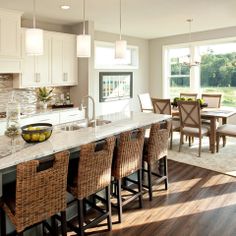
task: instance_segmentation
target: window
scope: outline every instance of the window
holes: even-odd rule
[[[169,76],[170,96],[171,98],[178,97],[181,91],[182,92],[186,92],[189,90],[190,86],[190,71],[189,67],[181,63],[181,59],[185,56],[189,54],[189,49],[187,48],[180,48],[176,49],[170,49],[169,54]]]
[[[200,47],[201,61],[201,70],[200,77],[201,93],[207,93],[209,92],[214,93],[220,93],[223,95],[222,100],[222,105],[229,106],[236,106],[236,43],[223,43],[225,44],[207,45]]]
[[[173,47],[174,46],[166,46],[164,52],[165,52],[164,56],[164,76],[166,79],[164,90],[169,98],[179,97],[180,92],[197,92],[200,98],[202,93],[222,93],[222,100],[221,102],[223,106],[236,106],[236,43],[231,40],[226,41],[216,41],[196,43],[189,48],[184,48],[182,45]],[[193,66],[190,68],[182,63],[181,62],[183,55],[187,55],[191,53],[192,58],[200,57],[201,58],[199,66]]]
[[[112,43],[102,42],[95,41],[95,69],[137,69],[138,67],[138,47],[133,46],[129,46],[127,47],[126,58],[124,59],[115,59],[115,50],[114,46],[116,46]]]

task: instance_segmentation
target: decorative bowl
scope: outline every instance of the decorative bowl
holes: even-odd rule
[[[48,123],[36,123],[27,125],[21,127],[21,135],[24,140],[29,143],[37,143],[45,141],[50,138],[53,128],[52,124]]]

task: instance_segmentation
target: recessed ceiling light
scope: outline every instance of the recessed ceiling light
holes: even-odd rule
[[[66,10],[70,9],[70,6],[68,5],[61,5],[61,9]]]

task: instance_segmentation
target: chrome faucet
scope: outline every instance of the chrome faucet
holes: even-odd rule
[[[86,98],[91,99],[93,106],[92,120],[91,118],[89,121],[89,119],[88,108],[86,112],[87,114],[87,118],[89,122],[94,122],[94,123],[96,127],[96,123],[95,108],[95,101],[93,97],[88,95],[84,96],[83,95],[81,105],[83,108],[84,99]]]

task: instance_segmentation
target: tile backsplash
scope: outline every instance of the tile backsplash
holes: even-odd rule
[[[21,89],[17,89],[13,88],[13,74],[0,74],[0,112],[5,112],[6,110],[7,104],[11,99],[14,93],[14,95],[15,99],[20,103],[21,107],[21,112],[26,114],[33,113],[34,113],[39,105],[38,101],[37,100],[37,89],[33,88]],[[70,92],[70,91],[69,87],[54,87],[53,92],[53,98],[51,102],[52,103],[53,103],[63,94],[65,95]]]

